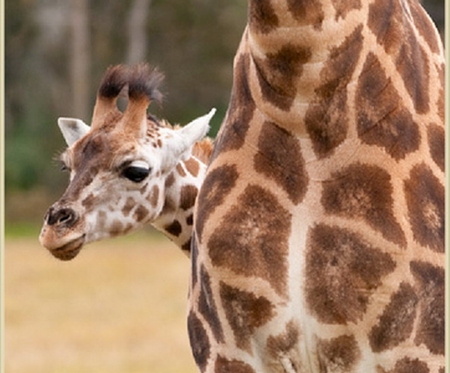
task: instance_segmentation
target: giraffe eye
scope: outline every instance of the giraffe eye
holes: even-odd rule
[[[136,161],[138,162],[134,162],[123,169],[122,174],[122,176],[136,183],[138,183],[144,180],[150,173],[150,169],[144,162]]]

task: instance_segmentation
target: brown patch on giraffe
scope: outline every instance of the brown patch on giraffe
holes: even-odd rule
[[[186,185],[182,187],[180,194],[180,200],[179,207],[184,210],[187,210],[193,207],[195,203],[198,192],[198,188],[193,185]]]
[[[407,90],[413,101],[414,106],[417,112],[421,114],[427,113],[429,110],[429,80],[430,70],[428,58],[425,52],[418,42],[411,29],[408,36],[409,40],[402,45],[396,60],[396,66],[405,84]]]
[[[219,154],[226,151],[240,149],[244,143],[244,140],[249,127],[249,124],[253,117],[256,106],[251,93],[247,78],[249,74],[250,59],[248,54],[244,54],[239,57],[234,69],[234,78],[231,98],[227,114],[226,121],[227,125],[223,127],[223,131],[216,140],[212,156],[210,157],[213,159]]]
[[[415,342],[418,345],[424,344],[431,353],[444,355],[445,349],[445,273],[443,268],[436,267],[428,263],[419,261],[414,261],[410,263],[410,268],[415,280],[415,287],[420,300],[419,305],[419,321],[416,333]]]
[[[174,220],[174,221],[164,227],[164,230],[168,233],[176,237],[177,237],[181,234],[182,230],[182,227],[179,221],[178,220]]]
[[[445,133],[443,128],[433,123],[427,128],[428,142],[431,156],[434,161],[443,172],[445,168]]]
[[[304,168],[304,161],[301,152],[299,141],[287,131],[279,127],[274,123],[266,121],[263,125],[259,138],[258,145],[258,152],[254,158],[254,166],[256,171],[261,173],[278,183],[283,190],[288,194],[291,201],[296,204],[300,203],[306,194],[308,178]]]
[[[211,286],[210,276],[209,275],[203,266],[202,266],[200,270],[200,280],[201,284],[200,289],[200,293],[198,301],[198,309],[210,326],[214,336],[216,342],[220,343],[224,342],[224,337],[222,328],[220,320],[217,311],[216,302],[215,302]]]
[[[225,267],[240,275],[247,276],[256,276],[268,281],[277,293],[285,296],[287,284],[287,267],[288,241],[291,230],[291,214],[281,205],[273,194],[259,186],[249,185],[238,198],[236,204],[230,206],[228,212],[219,223],[220,229],[215,230],[208,241],[209,256],[214,266]]]
[[[248,15],[249,19],[248,23],[251,29],[261,33],[266,34],[277,28],[279,24],[279,20],[273,8],[270,0],[260,0],[257,2],[249,2],[249,8]]]
[[[360,218],[367,222],[372,228],[378,231],[388,240],[404,247],[406,244],[406,239],[401,227],[393,214],[393,204],[391,178],[388,172],[378,166],[354,164],[341,171],[337,172],[332,175],[332,180],[325,182],[321,201],[327,213],[335,214],[353,219]]]
[[[186,176],[186,172],[185,171],[181,165],[182,164],[177,164],[176,169],[176,170],[181,177],[185,177]]]
[[[362,49],[363,40],[362,31],[362,26],[358,26],[345,40],[340,46],[331,49],[329,58],[321,72],[321,80],[325,82],[315,90],[317,96],[317,100],[311,104],[305,115],[305,125],[312,142],[315,153],[320,157],[328,156],[331,152],[345,140],[347,133],[349,119],[347,111],[342,109],[347,107],[347,87],[352,77]]]
[[[190,255],[191,259],[191,288],[194,288],[196,285],[198,280],[197,265],[198,252],[197,239],[195,232],[194,232],[191,237]]]
[[[182,245],[181,248],[182,250],[187,252],[190,253],[191,249],[191,237],[187,242]]]
[[[413,1],[409,1],[408,3],[410,7],[412,17],[413,17],[416,30],[418,30],[420,34],[426,41],[432,52],[436,53],[436,54],[440,53],[440,47],[439,49],[440,42],[438,39],[435,27],[423,8],[418,2]]]
[[[94,194],[90,193],[85,199],[83,199],[81,203],[83,207],[87,208],[85,209],[87,210],[91,209],[95,202],[97,198],[96,198]],[[128,203],[128,200],[127,201]]]
[[[193,224],[193,214],[191,214],[187,216],[186,219],[186,223],[188,226],[192,226]]]
[[[133,208],[136,204],[136,202],[132,197],[128,197],[123,208],[122,209],[122,214],[126,217],[128,216]]]
[[[413,330],[415,317],[416,318],[419,299],[412,286],[404,282],[401,282],[398,291],[392,295],[390,302],[386,307],[379,319],[377,325],[373,327],[369,334],[369,340],[371,347],[374,352],[381,352],[397,346],[402,342],[409,338]]]
[[[262,296],[256,296],[255,294],[235,288],[221,282],[220,285],[220,295],[222,304],[229,323],[235,337],[236,347],[251,352],[251,338],[255,330],[270,321],[276,314],[273,304],[266,298]]]
[[[300,25],[311,25],[316,29],[321,30],[325,15],[323,10],[321,1],[317,0],[288,0],[287,2],[289,11],[291,12],[293,16]]]
[[[211,353],[211,345],[207,334],[201,322],[195,314],[191,311],[189,314],[187,324],[188,322],[188,333],[192,352],[196,363],[200,370],[203,372],[206,366]]]
[[[395,367],[389,371],[385,371],[384,369],[380,369],[381,372],[386,373],[429,373],[430,371],[426,363],[418,359],[414,359],[406,357],[398,361],[397,360]]]
[[[124,227],[123,223],[116,219],[115,219],[112,224],[109,230],[109,232],[111,235],[112,236],[116,236],[120,234],[124,231]]]
[[[280,355],[284,355],[297,346],[299,339],[300,332],[294,321],[287,322],[287,324],[284,332],[279,335],[275,336],[270,336],[267,340],[267,350],[269,354],[273,357],[277,357]]]
[[[387,53],[395,52],[400,49],[400,44],[403,44],[405,22],[409,22],[403,17],[406,17],[404,10],[401,7],[401,2],[393,0],[380,0],[375,2],[374,2],[369,6],[368,25],[371,30],[377,38],[377,42],[384,47]]]
[[[185,161],[184,162],[185,166],[187,170],[192,176],[197,177],[200,169],[200,167],[199,163],[195,159],[191,158]]]
[[[264,59],[252,57],[255,65],[259,83],[263,97],[277,107],[285,111],[289,110],[296,96],[297,88],[295,83],[297,78],[301,75],[303,70],[302,65],[310,60],[312,53],[310,49],[311,48],[287,44],[281,47],[278,52],[272,54],[268,53]]]
[[[173,173],[170,173],[168,177],[166,178],[165,185],[166,188],[170,188],[174,183],[175,181],[175,177]]]
[[[363,70],[360,76],[356,92],[357,124],[357,129],[360,139],[367,144],[381,147],[385,149],[388,154],[397,160],[403,159],[408,154],[418,149],[421,140],[418,125],[414,121],[411,114],[406,108],[401,105],[402,100],[397,91],[392,84],[391,79],[387,77],[378,59],[373,53],[369,53],[364,64]]]
[[[345,335],[329,340],[319,340],[317,343],[318,347],[319,369],[319,373],[338,372],[351,372],[358,361],[361,357],[361,353],[358,347],[358,344],[354,336]]]
[[[332,3],[335,9],[336,13],[335,19],[337,22],[340,18],[345,19],[348,13],[353,10],[356,9],[361,9],[361,0],[332,0]]]
[[[369,15],[368,24],[370,28],[376,36],[379,44],[383,46],[387,53],[392,55],[395,59],[397,68],[405,83],[407,90],[413,101],[414,106],[418,113],[426,113],[429,109],[429,62],[424,51],[422,49],[415,36],[407,13],[402,9],[401,2],[390,0],[383,0],[372,3],[369,8]],[[417,18],[417,12],[415,14]]]
[[[198,205],[195,224],[198,235],[198,238],[201,242],[204,226],[204,225],[209,217],[214,211],[217,206],[221,205],[224,199],[234,186],[238,177],[235,165],[226,165],[217,168],[208,173],[203,183],[198,196]]]
[[[444,187],[439,180],[425,164],[419,164],[412,169],[410,173],[410,178],[404,182],[404,188],[409,214],[409,219],[413,233],[414,239],[421,245],[437,252],[444,252],[445,220],[445,192]]]
[[[296,372],[300,370],[300,365],[298,360],[297,351],[300,333],[299,329],[294,321],[287,322],[287,324],[284,332],[276,336],[270,336],[267,340],[267,346],[266,350],[271,358],[271,361],[275,361],[277,366],[283,364],[280,362],[288,360],[291,366]],[[276,370],[274,365],[274,370]]]
[[[155,184],[152,188],[152,190],[149,196],[151,205],[154,208],[156,208],[158,204],[159,194],[159,187],[156,185]]]
[[[332,324],[345,324],[359,321],[366,311],[369,299],[382,282],[382,278],[395,269],[395,263],[390,256],[362,240],[360,236],[346,229],[330,226],[323,224],[319,224],[309,230],[307,241],[307,248],[305,269],[306,273],[306,280],[305,289],[308,306],[319,321]]]
[[[149,212],[149,210],[143,206],[138,206],[133,215],[137,222],[141,222],[143,220],[148,216]]]
[[[256,373],[252,367],[245,362],[233,359],[234,360],[229,360],[219,355],[216,360],[214,369],[214,373]]]

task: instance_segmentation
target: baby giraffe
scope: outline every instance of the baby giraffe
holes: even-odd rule
[[[77,118],[59,118],[58,123],[69,148],[61,155],[63,169],[70,170],[70,183],[63,195],[47,212],[39,240],[57,259],[72,260],[86,243],[109,237],[126,234],[150,223],[168,236],[189,255],[190,242],[193,220],[193,210],[198,190],[203,180],[212,147],[210,140],[204,138],[209,128],[209,122],[216,109],[181,128],[174,128],[147,115],[147,109],[152,101],[159,101],[161,97],[158,87],[164,76],[144,63],[131,69],[121,65],[112,67],[107,70],[99,88],[90,127]],[[123,113],[116,107],[119,94],[128,87],[128,105]]]

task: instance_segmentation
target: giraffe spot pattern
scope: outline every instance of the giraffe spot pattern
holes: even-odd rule
[[[207,334],[201,322],[195,314],[191,311],[188,317],[188,332],[190,343],[191,349],[196,363],[200,370],[203,372],[208,362],[211,352],[211,345]]]
[[[256,328],[263,326],[275,316],[274,305],[266,298],[261,296],[257,296],[252,293],[235,288],[221,282],[220,285],[220,295],[222,304],[229,323],[235,337],[236,346],[241,349],[251,352],[251,338]]]
[[[214,211],[216,207],[222,204],[227,194],[231,191],[235,184],[238,176],[235,165],[224,165],[208,173],[203,183],[198,196],[198,208],[195,220],[196,232],[198,233],[198,237],[201,243],[204,226],[208,218]]]
[[[344,324],[358,321],[365,313],[370,296],[381,284],[382,278],[393,271],[395,267],[395,263],[389,255],[363,241],[358,235],[346,229],[322,224],[312,227],[308,233],[305,271],[306,277],[305,287],[307,304],[319,321],[332,324]]]
[[[247,79],[249,73],[250,59],[248,54],[244,54],[239,57],[234,69],[234,79],[230,103],[226,119],[227,126],[222,126],[223,130],[216,139],[211,159],[212,161],[219,154],[226,151],[240,149],[244,143],[244,140],[249,127],[249,124],[253,117],[256,106],[252,96],[250,88]]]
[[[379,369],[379,373],[429,373],[430,371],[426,363],[418,359],[414,359],[406,357],[396,362],[395,366],[392,370],[388,371],[383,369]]]
[[[418,113],[426,113],[429,109],[429,63],[425,53],[419,44],[414,34],[407,12],[404,12],[400,2],[392,0],[383,0],[372,3],[369,8],[369,12],[368,25],[377,38],[377,42],[384,47],[387,53],[392,55],[395,60],[398,70],[405,83],[406,88],[413,101],[414,106]],[[412,12],[417,16],[418,12]]]
[[[404,182],[404,188],[406,200],[408,208],[410,222],[413,232],[414,239],[421,245],[437,252],[444,252],[445,220],[445,192],[444,187],[438,179],[425,164],[419,164],[411,170],[409,179]]]
[[[165,182],[165,186],[166,188],[170,188],[174,183],[175,181],[175,177],[173,173],[169,173],[171,174],[166,178]]]
[[[443,172],[445,168],[445,134],[443,128],[435,124],[432,124],[427,128],[428,144],[430,150],[431,156],[434,161]]]
[[[285,130],[281,128],[274,123],[266,121],[263,125],[259,138],[258,145],[258,152],[254,158],[254,166],[256,171],[261,173],[278,183],[283,190],[288,194],[291,201],[296,204],[300,203],[306,194],[308,179],[305,169],[304,161],[301,152],[298,140]]]
[[[197,237],[195,233],[191,236],[190,254],[191,260],[191,287],[193,288],[197,285],[198,279],[197,268],[198,270],[197,262],[198,254]]]
[[[198,309],[210,326],[216,340],[216,342],[223,342],[224,340],[223,332],[219,317],[217,313],[217,309],[213,294],[211,287],[211,283],[209,275],[203,266],[201,267],[200,276],[201,285],[200,288],[200,294],[198,302]]]
[[[291,13],[296,20],[300,25],[312,25],[316,29],[321,30],[325,15],[323,10],[321,1],[317,0],[287,0],[288,8]]]
[[[414,21],[413,22],[420,34],[426,41],[432,52],[436,53],[436,54],[440,53],[440,47],[439,49],[440,42],[437,37],[437,34],[434,25],[424,10],[417,2],[413,1],[409,1],[410,10]]]
[[[278,27],[279,20],[273,8],[270,0],[260,0],[257,2],[249,2],[249,19],[248,23],[251,29],[257,32],[265,34],[269,33]]]
[[[361,353],[356,340],[354,336],[348,335],[345,335],[329,340],[319,340],[317,343],[318,347],[319,369],[319,373],[338,372],[351,372],[361,357]]]
[[[135,211],[133,215],[134,219],[138,222],[140,222],[144,220],[148,215],[149,214],[149,210],[143,206],[138,206]]]
[[[341,171],[334,173],[331,180],[324,183],[322,197],[321,201],[327,213],[334,214],[352,219],[360,218],[367,222],[372,228],[378,231],[388,240],[404,247],[406,244],[406,239],[401,227],[396,220],[393,214],[393,204],[391,178],[388,172],[376,166],[358,164],[354,164]]]
[[[197,187],[196,187],[192,185],[187,185],[183,186],[180,192],[180,205],[179,207],[184,210],[187,210],[193,207],[195,203],[197,197],[198,191]]]
[[[313,144],[314,151],[320,158],[329,155],[340,144],[345,140],[347,133],[349,118],[348,114],[344,109],[347,105],[347,86],[353,75],[356,64],[360,56],[363,41],[362,30],[362,26],[358,26],[345,40],[340,46],[331,49],[329,58],[321,72],[321,80],[325,82],[315,90],[318,99],[310,106],[305,115],[305,125]]]
[[[277,365],[273,367],[275,371],[277,367],[280,371],[284,371],[284,367],[281,365],[284,360],[289,359],[290,364],[294,371],[300,371],[300,362],[298,361],[297,350],[296,352],[299,340],[300,332],[295,322],[291,320],[287,324],[284,332],[276,336],[270,336],[267,340],[267,346],[266,350],[273,363],[277,361]]]
[[[120,234],[124,231],[124,227],[123,223],[116,219],[117,220],[114,220],[109,230],[109,233],[112,235],[110,236],[115,236]]]
[[[274,53],[268,53],[264,59],[253,57],[256,69],[258,79],[262,94],[265,100],[269,101],[275,106],[285,111],[289,110],[295,98],[297,91],[295,81],[302,73],[302,65],[310,60],[312,54],[310,48],[288,44],[282,46],[278,52]]]
[[[282,295],[286,294],[288,241],[291,230],[291,214],[279,203],[274,195],[260,186],[249,185],[239,197],[235,205],[231,206],[219,225],[221,227],[212,234],[208,242],[209,256],[214,266],[225,267],[240,275],[247,276],[256,276],[268,281],[275,290]],[[253,263],[250,267],[248,263]]]
[[[176,169],[177,173],[182,177],[185,177],[186,175],[186,173],[181,164],[177,164]]]
[[[187,216],[186,219],[186,223],[188,226],[192,226],[193,224],[193,214],[191,214]]]
[[[231,360],[225,358],[219,355],[216,360],[214,369],[214,373],[256,373],[252,367],[246,363],[235,359]]]
[[[335,9],[336,13],[335,19],[337,22],[340,18],[345,19],[348,13],[353,10],[356,9],[361,9],[361,0],[332,0],[332,3]]]
[[[369,340],[371,347],[374,352],[381,352],[397,346],[402,342],[409,338],[413,330],[414,322],[417,312],[417,307],[419,299],[412,286],[402,281],[397,292],[392,295],[390,302],[386,307],[379,319],[377,325],[373,327],[369,334]]]
[[[200,165],[199,164],[195,159],[191,158],[185,161],[184,162],[185,166],[187,170],[192,176],[197,177],[200,169]]]
[[[152,188],[151,192],[149,195],[149,199],[150,203],[153,208],[156,208],[158,204],[159,194],[159,187],[156,185],[155,184]]]
[[[444,355],[445,349],[445,273],[443,268],[439,268],[425,262],[417,261],[410,262],[410,268],[415,280],[418,296],[420,300],[419,306],[420,312],[420,316],[416,334],[415,343],[418,345],[425,344],[431,353]]]
[[[405,43],[402,46],[396,61],[396,66],[405,84],[407,90],[413,101],[414,106],[417,112],[421,114],[427,113],[429,110],[429,62],[426,54],[418,42],[412,30],[408,36],[409,40]]]
[[[418,125],[414,122],[411,114],[406,108],[401,105],[402,100],[397,91],[392,84],[391,79],[386,76],[378,59],[373,53],[369,53],[364,64],[363,70],[360,76],[356,91],[357,125],[357,130],[359,137],[364,143],[384,148],[389,155],[397,160],[403,159],[408,154],[418,149],[420,142],[420,136]]]
[[[179,221],[178,220],[174,220],[174,221],[164,227],[164,230],[171,235],[177,237],[181,234],[182,230],[182,227]]]

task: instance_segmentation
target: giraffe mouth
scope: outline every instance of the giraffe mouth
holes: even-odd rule
[[[52,255],[58,259],[65,261],[71,260],[77,256],[83,246],[85,239],[85,235],[82,236],[69,242],[62,246],[58,248],[52,249],[50,251]]]

